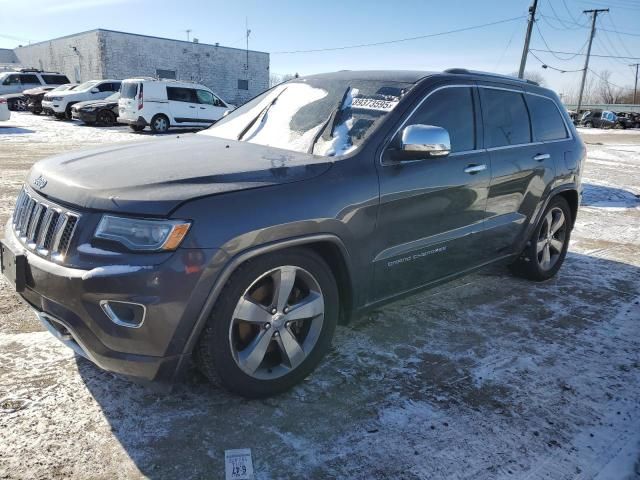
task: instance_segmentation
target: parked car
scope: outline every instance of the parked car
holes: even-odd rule
[[[0,96],[4,96],[8,102],[8,106],[10,110],[21,111],[27,110],[27,102],[22,93],[24,90],[44,86],[58,86],[69,82],[67,77],[57,72],[46,72],[34,69],[19,69],[19,70],[0,73]]]
[[[555,93],[534,83],[509,77],[457,69],[440,73],[344,71],[293,79],[257,96],[203,132],[62,155],[36,163],[30,171],[2,240],[3,273],[54,336],[104,369],[149,380],[174,381],[193,358],[207,378],[243,396],[262,397],[284,391],[304,379],[328,351],[336,324],[400,297],[496,263],[509,263],[512,273],[539,282],[553,277],[563,264],[579,204],[585,147]],[[125,81],[122,96],[140,101],[138,86],[134,96]],[[145,81],[143,111],[148,99]]]
[[[632,112],[617,112],[615,113],[618,118],[618,122],[619,124],[618,128],[624,128],[622,129],[631,128],[640,128],[640,114]]]
[[[44,97],[47,93],[59,92],[71,90],[78,85],[74,83],[69,83],[55,87],[40,87],[24,91],[23,93],[27,101],[27,109],[34,114],[38,115],[44,111],[42,104]]]
[[[10,111],[7,104],[7,99],[0,97],[0,121],[6,121],[10,119]]]
[[[120,80],[106,79],[108,80],[93,80],[85,82],[79,85],[72,90],[46,94],[43,100],[42,105],[44,110],[52,113],[57,119],[72,119],[71,109],[74,104],[79,102],[91,100],[101,100],[119,91],[121,82]]]
[[[170,80],[147,78],[139,78],[123,80],[119,105],[119,122],[128,124],[134,131],[141,131],[148,125],[154,133],[164,133],[174,127],[207,127],[223,117],[225,113],[233,108],[214,93],[206,86],[195,83]]]
[[[119,91],[102,100],[80,102],[73,105],[72,110],[72,118],[79,120],[89,125],[97,124],[104,126],[111,126],[117,123]]]

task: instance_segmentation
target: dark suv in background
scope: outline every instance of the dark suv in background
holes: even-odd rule
[[[328,350],[336,323],[400,297],[500,261],[510,263],[513,273],[539,282],[554,276],[563,263],[579,205],[580,175],[586,150],[556,94],[535,84],[509,77],[455,69],[439,73],[404,71],[339,72],[295,79],[266,91],[201,133],[61,155],[37,163],[29,174],[2,242],[3,272],[52,333],[76,351],[107,370],[150,380],[173,381],[193,357],[206,377],[244,396],[261,397],[286,390],[309,374]]]

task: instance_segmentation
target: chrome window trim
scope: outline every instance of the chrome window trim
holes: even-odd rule
[[[545,141],[534,141],[513,145],[508,145],[478,149],[454,152],[443,158],[447,158],[453,156],[458,156],[475,153],[489,152],[494,151],[528,146],[543,145],[550,143],[573,141],[575,138],[571,129],[567,123],[565,116],[555,101],[549,97],[544,95],[527,91],[523,89],[485,85],[469,84],[451,84],[441,86],[429,92],[411,111],[399,127],[394,132],[385,143],[379,156],[380,165],[384,167],[395,166],[395,163],[384,163],[383,158],[384,152],[392,140],[427,99],[433,94],[441,90],[448,88],[481,88],[508,91],[525,95],[531,95],[540,97],[552,102],[563,121],[568,137],[560,139]],[[418,159],[398,163],[404,165],[425,161],[424,159]],[[531,132],[533,136],[533,126],[531,120],[528,106],[525,100],[525,105],[529,114],[529,120],[531,127]]]

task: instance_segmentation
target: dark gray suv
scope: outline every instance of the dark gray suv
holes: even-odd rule
[[[563,262],[579,204],[580,176],[586,150],[556,94],[531,82],[455,68],[441,73],[402,71],[339,72],[299,78],[277,86],[248,102],[204,132],[65,154],[36,163],[29,174],[2,242],[2,271],[51,332],[77,352],[105,369],[138,378],[168,382],[175,380],[192,358],[208,378],[241,395],[259,398],[286,390],[309,374],[328,350],[336,323],[420,289],[432,286],[498,261],[509,263],[514,273],[538,281],[554,276]]]

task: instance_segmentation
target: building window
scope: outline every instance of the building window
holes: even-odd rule
[[[238,79],[238,87],[236,87],[240,90],[248,90],[249,88],[249,84],[248,80],[246,80]]]
[[[167,79],[176,79],[176,72],[175,70],[171,70],[157,69],[156,71],[156,75],[158,78]]]

